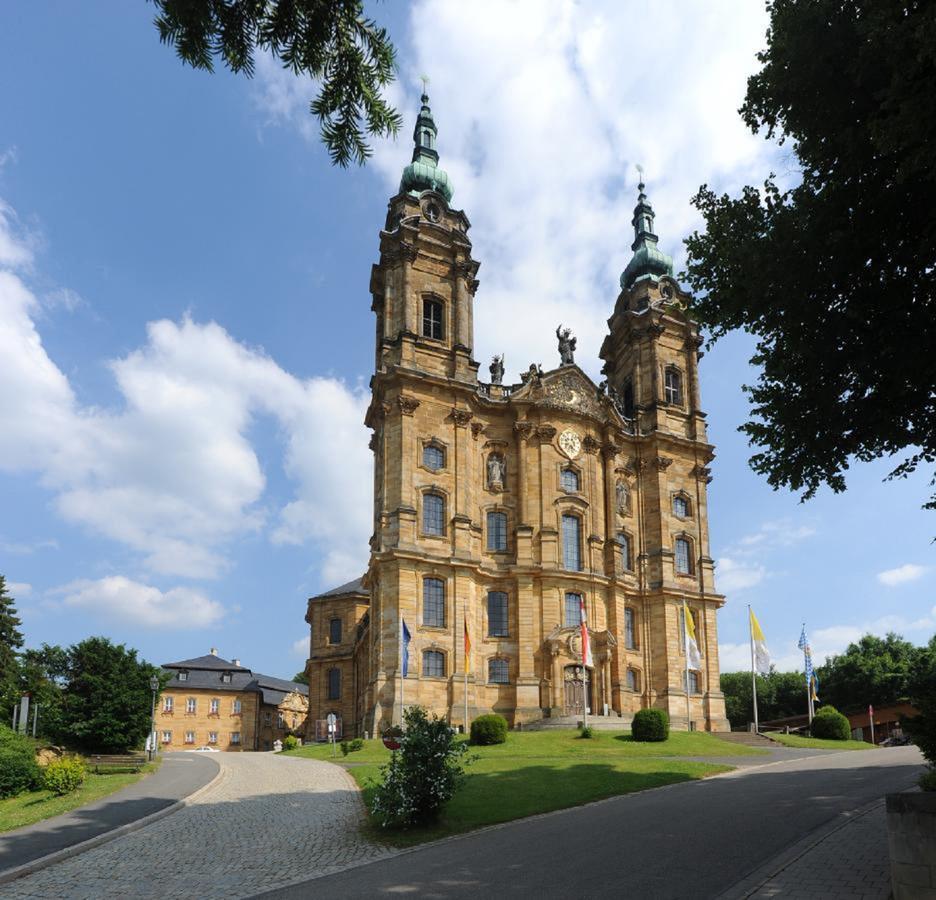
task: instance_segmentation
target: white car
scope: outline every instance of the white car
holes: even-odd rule
[[[208,745],[205,745],[195,748],[194,752],[219,752],[217,748]]]

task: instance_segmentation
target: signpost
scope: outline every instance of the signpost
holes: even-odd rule
[[[873,714],[874,716],[873,705],[869,705],[868,710],[871,738],[871,742],[873,746],[875,744]]]
[[[335,740],[336,736],[337,718],[334,713],[329,713],[327,717],[327,723],[329,738],[332,745],[332,755],[336,757],[336,745]]]

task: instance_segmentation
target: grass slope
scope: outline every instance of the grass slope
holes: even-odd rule
[[[700,778],[731,770],[729,766],[679,759],[686,756],[703,757],[762,755],[762,751],[727,743],[705,733],[673,733],[667,742],[644,744],[633,741],[630,734],[599,732],[590,740],[579,739],[577,731],[547,731],[539,732],[510,732],[506,744],[472,748],[471,755],[477,758],[468,766],[468,780],[445,810],[442,820],[433,827],[403,832],[388,832],[369,826],[370,836],[402,847],[482,827],[636,791]],[[371,740],[359,752],[333,758],[329,746],[313,745],[293,751],[289,754],[344,763],[362,789],[368,806],[380,771],[380,766],[390,756],[379,741]]]
[[[873,749],[871,744],[863,741],[849,740],[844,741],[823,739],[778,733],[770,733],[771,738],[787,746],[797,748],[839,750],[860,750]]]
[[[24,793],[17,796],[0,800],[0,833],[22,827],[72,810],[107,796],[138,781],[158,766],[158,762],[148,765],[139,773],[120,773],[100,775],[89,773],[81,787],[75,792],[59,797],[45,790]]]

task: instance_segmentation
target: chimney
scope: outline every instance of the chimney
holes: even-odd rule
[[[218,649],[215,647],[211,647],[210,651],[210,655],[215,656],[219,655],[218,654]]]
[[[239,659],[235,658],[233,661],[234,666],[239,667],[241,666],[241,663]]]

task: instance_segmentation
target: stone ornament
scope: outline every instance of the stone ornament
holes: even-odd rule
[[[622,516],[627,515],[629,507],[629,490],[625,482],[620,478],[616,484],[615,489],[616,509]]]
[[[473,413],[470,411],[457,408],[453,408],[451,415],[453,420],[458,427],[466,427],[473,417]]]
[[[492,385],[502,385],[505,370],[504,361],[504,354],[499,355],[495,355],[489,367],[491,378]]]
[[[506,465],[503,457],[497,453],[493,453],[489,455],[487,462],[487,470],[488,488],[493,491],[503,491],[506,475]]]
[[[420,401],[415,398],[404,395],[401,394],[397,399],[401,412],[405,415],[412,416],[420,404]]]
[[[572,336],[571,329],[567,328],[563,329],[561,323],[556,330],[556,334],[560,356],[562,366],[574,365],[574,352],[576,348],[577,339]]]
[[[600,419],[605,418],[601,403],[598,399],[593,388],[578,374],[574,371],[569,371],[555,376],[551,376],[545,382],[545,392],[544,405],[556,408],[570,409]]]
[[[570,459],[575,459],[581,451],[582,447],[581,439],[577,433],[570,429],[561,433],[558,440],[560,450]]]

